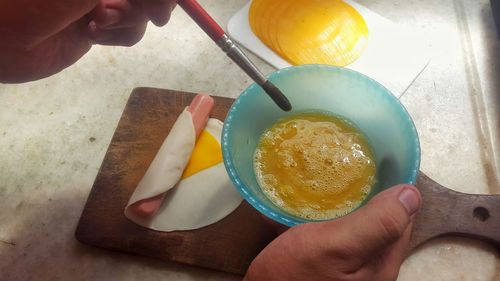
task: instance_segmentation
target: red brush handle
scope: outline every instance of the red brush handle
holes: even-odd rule
[[[222,37],[225,33],[224,31],[215,21],[204,9],[196,0],[178,0],[178,3],[195,22],[203,29],[206,34],[210,36],[212,40],[216,41]]]

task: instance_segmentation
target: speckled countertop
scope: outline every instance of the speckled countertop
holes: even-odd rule
[[[85,246],[75,240],[73,234],[84,204],[129,94],[134,87],[145,86],[183,90],[192,92],[203,91],[216,95],[234,97],[251,83],[249,79],[231,63],[179,8],[165,28],[150,27],[143,41],[131,48],[95,47],[77,64],[54,76],[40,81],[18,85],[0,85],[0,280],[240,280],[234,276]],[[479,193],[500,193],[498,180],[500,144],[500,79],[500,45],[493,23],[489,2],[485,0],[408,1],[404,0],[358,1],[399,24],[423,29],[429,38],[429,47],[433,53],[431,62],[401,99],[413,117],[420,134],[422,150],[422,170],[440,183],[460,191]],[[500,280],[499,257],[497,251],[485,244],[461,238],[441,238],[427,244],[411,255],[402,268],[399,280],[472,280],[483,281]],[[207,0],[201,1],[219,22],[225,24],[246,0]],[[255,58],[260,68],[268,74],[274,69]]]

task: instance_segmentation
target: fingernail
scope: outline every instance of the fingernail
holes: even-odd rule
[[[405,208],[410,216],[416,212],[417,212],[420,207],[420,196],[418,192],[412,187],[405,187],[401,193],[400,193],[398,198],[399,200]]]
[[[90,40],[91,40],[92,44],[95,44],[95,39],[98,37],[99,31],[98,29],[95,21],[91,21],[88,25],[87,30],[88,35]]]
[[[95,37],[96,34],[98,29],[97,26],[96,22],[95,21],[91,21],[88,25],[88,32],[91,37]]]
[[[101,29],[98,28],[96,23],[95,21],[91,21],[88,25],[88,29],[87,27],[88,32],[87,32],[92,44],[94,44],[99,43],[95,41],[100,37],[102,33]]]

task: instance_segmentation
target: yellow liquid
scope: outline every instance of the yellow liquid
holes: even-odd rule
[[[264,192],[273,203],[290,213],[303,218],[317,220],[336,218],[345,215],[359,206],[370,192],[375,180],[375,173],[376,169],[372,151],[365,137],[355,128],[344,120],[330,115],[314,112],[299,114],[281,119],[263,134],[256,150],[254,161],[256,175],[260,186]]]

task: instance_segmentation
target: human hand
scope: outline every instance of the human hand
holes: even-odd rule
[[[399,185],[382,192],[373,198],[368,204],[356,211],[344,217],[333,221],[303,224],[292,228],[282,234],[266,247],[254,260],[249,268],[244,281],[258,281],[262,280],[271,281],[365,281],[379,281],[396,280],[400,266],[406,256],[410,238],[412,223],[412,215],[420,208],[421,202],[420,194],[416,188],[408,185]]]
[[[0,82],[14,83],[40,79],[56,73],[74,63],[86,53],[93,44],[130,46],[138,42],[144,34],[148,20],[159,26],[166,24],[175,5],[177,0],[69,0],[65,1],[51,0],[17,0],[17,1],[0,1]]]

